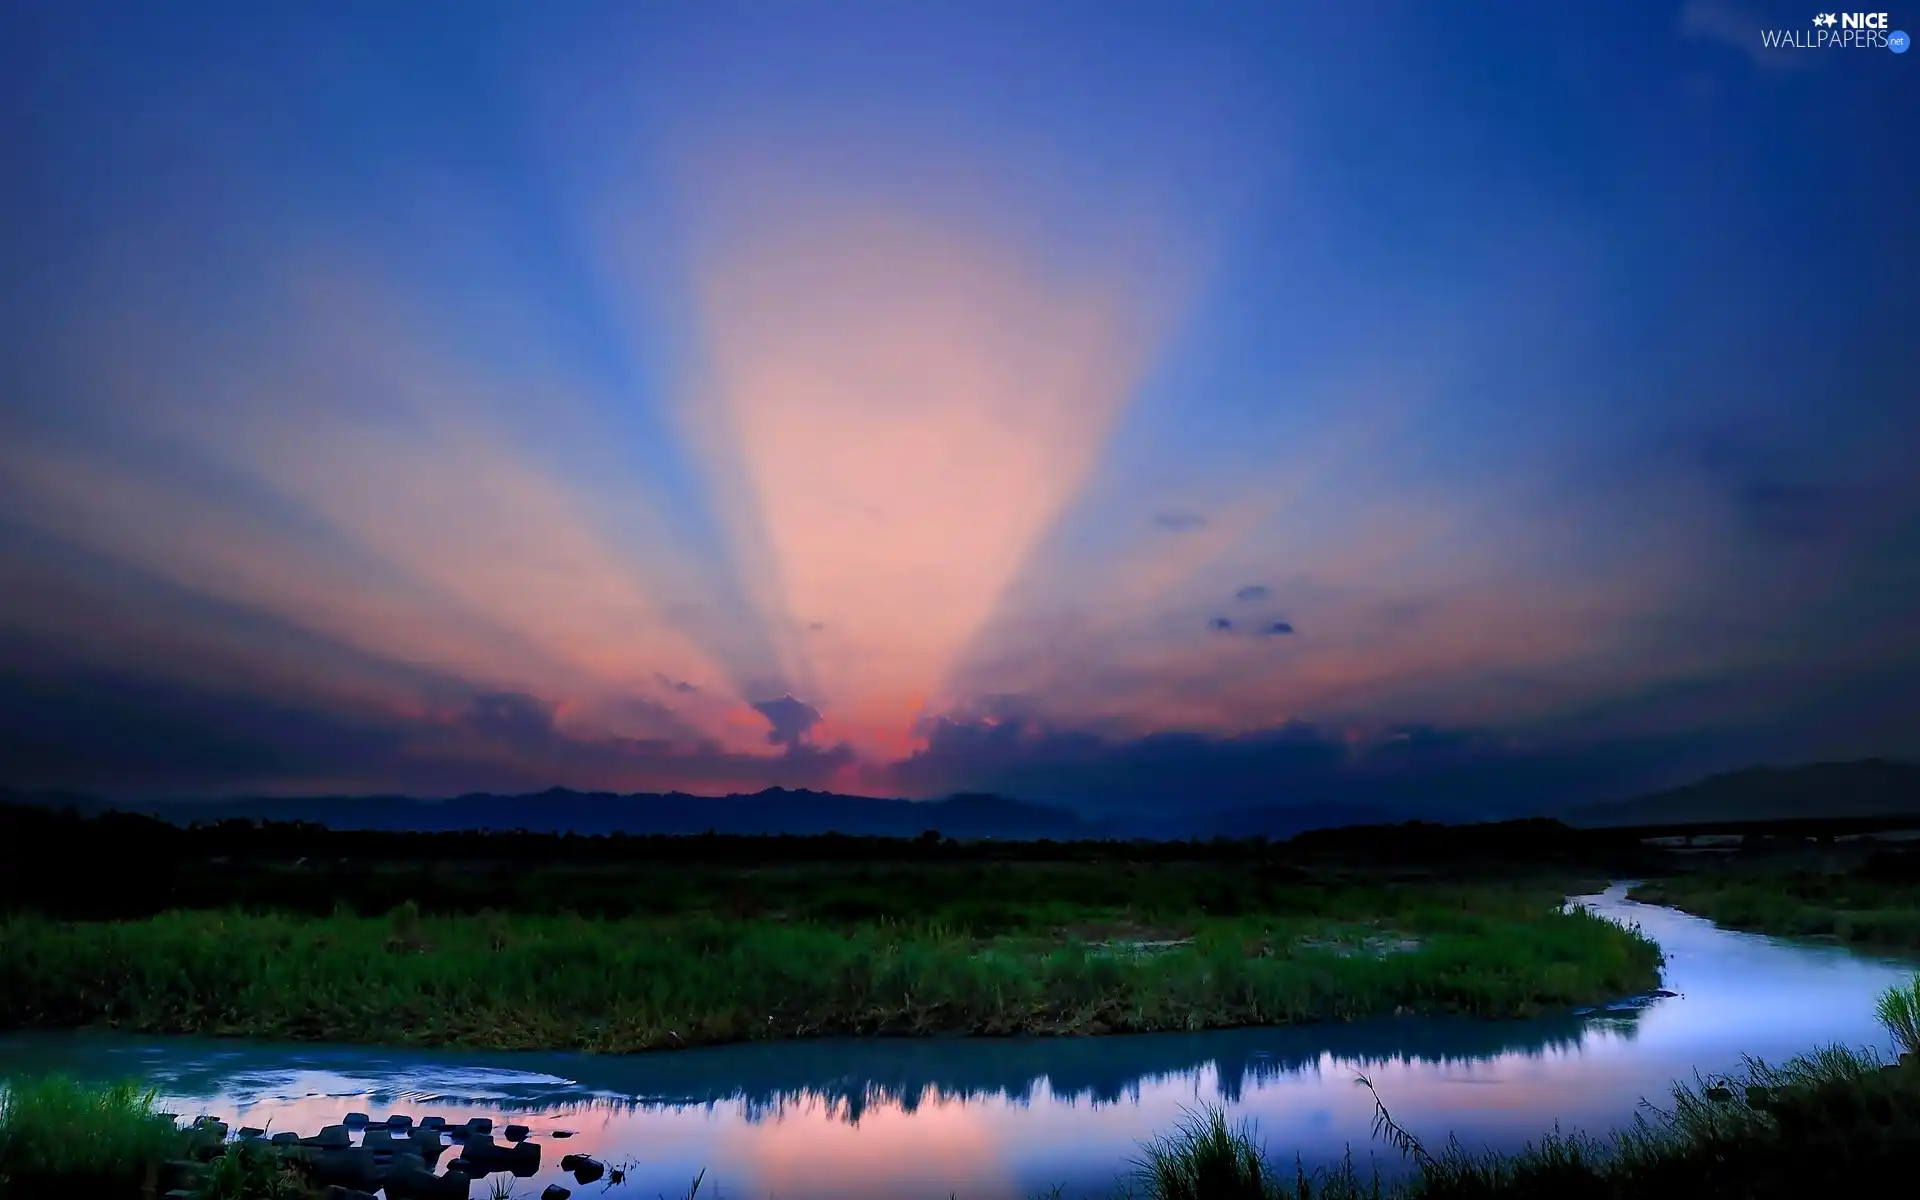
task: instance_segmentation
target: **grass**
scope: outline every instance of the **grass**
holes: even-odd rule
[[[1514,1154],[1474,1153],[1454,1142],[1433,1153],[1397,1126],[1376,1094],[1376,1134],[1414,1159],[1415,1174],[1397,1181],[1359,1175],[1349,1160],[1333,1170],[1313,1174],[1275,1170],[1249,1128],[1229,1129],[1222,1111],[1209,1108],[1191,1116],[1173,1136],[1152,1144],[1135,1177],[1145,1200],[1592,1200],[1708,1196],[1731,1200],[1785,1200],[1818,1194],[1859,1195],[1881,1191],[1885,1182],[1905,1177],[1920,1146],[1920,1070],[1884,1067],[1872,1054],[1835,1047],[1776,1067],[1751,1059],[1738,1075],[1675,1086],[1671,1108],[1652,1107],[1627,1128],[1603,1137],[1556,1132]]]
[[[1897,1050],[1903,1057],[1909,1055],[1920,1056],[1920,973],[1907,984],[1891,987],[1881,995],[1876,1004],[1876,1016],[1892,1037]]]
[[[861,897],[878,873],[816,888],[799,907],[747,916],[704,910],[663,917],[590,920],[576,915],[431,916],[408,904],[383,917],[245,912],[168,912],[143,920],[72,923],[25,914],[0,919],[0,1023],[348,1041],[403,1038],[410,1043],[622,1052],[709,1043],[836,1034],[1065,1034],[1194,1029],[1346,1019],[1404,1011],[1508,1018],[1603,1000],[1656,985],[1660,952],[1648,938],[1583,911],[1561,912],[1561,890],[1545,883],[1285,886],[1191,875],[1143,879],[1136,902],[1086,877],[1043,870],[1028,875],[1021,904],[1005,886],[935,907],[922,887],[914,920],[876,911]]]
[[[1675,907],[1710,919],[1725,927],[1783,936],[1825,938],[1851,945],[1888,950],[1920,951],[1920,881],[1876,877],[1865,871],[1782,870],[1777,868],[1732,866],[1651,881],[1631,889],[1631,899]]]
[[[186,1139],[171,1117],[153,1111],[154,1092],[130,1083],[92,1088],[58,1076],[0,1088],[0,1197],[63,1194],[97,1196],[103,1199],[138,1196],[160,1163],[180,1155]]]

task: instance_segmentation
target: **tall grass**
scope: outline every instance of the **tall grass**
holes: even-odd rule
[[[1710,919],[1725,927],[1791,937],[1830,938],[1847,944],[1900,949],[1920,949],[1920,883],[1874,878],[1862,873],[1729,867],[1642,883],[1629,893],[1631,899],[1672,906]]]
[[[1877,999],[1876,1016],[1893,1038],[1897,1051],[1903,1055],[1920,1056],[1920,974],[1916,974],[1908,984],[1891,986]]]
[[[1823,1194],[1854,1196],[1878,1193],[1907,1178],[1920,1147],[1920,1074],[1886,1068],[1872,1054],[1834,1047],[1775,1066],[1751,1058],[1737,1075],[1675,1086],[1670,1109],[1651,1105],[1630,1126],[1603,1137],[1555,1132],[1513,1154],[1468,1151],[1456,1141],[1433,1153],[1395,1124],[1376,1093],[1376,1134],[1414,1161],[1416,1172],[1406,1179],[1362,1178],[1350,1165],[1312,1176],[1296,1169],[1290,1179],[1275,1170],[1253,1138],[1251,1126],[1231,1128],[1217,1107],[1190,1116],[1173,1135],[1150,1144],[1137,1176],[1147,1200],[1188,1200],[1201,1196],[1226,1200],[1359,1200],[1391,1196],[1400,1200],[1623,1200],[1630,1197],[1711,1196],[1727,1200],[1785,1200]]]
[[[128,922],[70,923],[23,915],[0,920],[0,1021],[20,1025],[101,1024],[144,1031],[344,1040],[406,1040],[422,1044],[627,1051],[702,1043],[824,1034],[1037,1033],[1173,1030],[1355,1018],[1400,1010],[1517,1017],[1641,990],[1657,982],[1660,951],[1643,935],[1521,889],[1402,889],[1323,896],[1313,910],[1227,917],[1193,913],[1177,927],[1190,940],[1146,954],[1107,944],[1092,916],[1116,926],[1139,917],[1072,909],[1027,932],[983,937],[955,927],[878,919],[848,924],[702,916],[614,921],[551,916],[429,917],[407,908],[385,917],[179,912]],[[1418,949],[1378,955],[1365,947],[1384,928]]]
[[[153,1111],[154,1091],[129,1083],[94,1088],[58,1076],[0,1086],[0,1197],[23,1197],[54,1193],[106,1197],[138,1195],[159,1163],[179,1155],[186,1138],[170,1117]]]

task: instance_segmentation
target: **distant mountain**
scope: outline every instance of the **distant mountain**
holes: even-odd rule
[[[754,794],[714,798],[682,794],[625,794],[557,790],[521,795],[472,794],[442,799],[389,796],[281,798],[248,797],[114,804],[75,793],[0,793],[0,800],[99,812],[111,808],[148,814],[179,824],[240,818],[311,822],[342,830],[441,831],[493,829],[597,835],[614,833],[684,835],[708,832],[745,835],[838,833],[910,838],[930,829],[958,839],[1200,838],[1265,836],[1280,841],[1304,830],[1405,820],[1408,814],[1378,806],[1323,804],[1089,819],[1070,809],[984,794],[963,794],[928,802],[773,788]]]
[[[1920,764],[1871,759],[1856,762],[1824,763],[1788,768],[1753,768],[1715,775],[1689,785],[1633,799],[1584,807],[1568,815],[1569,823],[1586,827],[1673,825],[1713,822],[1920,815]]]

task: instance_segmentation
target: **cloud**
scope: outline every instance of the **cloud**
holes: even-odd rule
[[[1265,585],[1255,584],[1241,587],[1235,592],[1235,600],[1242,602],[1255,602],[1266,599],[1271,595],[1271,589]]]
[[[778,699],[756,703],[751,707],[764,716],[772,727],[767,736],[769,743],[798,747],[807,734],[823,718],[819,710],[790,695],[784,695]]]
[[[1182,510],[1168,510],[1155,513],[1152,521],[1160,528],[1172,532],[1188,532],[1205,527],[1208,523],[1206,515],[1197,512]]]

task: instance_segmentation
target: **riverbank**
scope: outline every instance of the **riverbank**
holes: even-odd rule
[[[1767,865],[1735,865],[1649,880],[1629,890],[1629,899],[1671,907],[1710,919],[1724,927],[1779,936],[1829,939],[1847,945],[1891,951],[1920,953],[1920,879],[1904,878],[1871,863],[1845,870],[1823,870]]]
[[[1115,1164],[1115,1186],[1101,1195],[1142,1200],[1543,1200],[1632,1200],[1706,1194],[1728,1200],[1786,1200],[1811,1194],[1878,1195],[1906,1173],[1920,1148],[1919,981],[1883,996],[1879,1013],[1905,1063],[1885,1064],[1874,1052],[1834,1047],[1775,1066],[1751,1060],[1741,1072],[1678,1086],[1628,1127],[1603,1136],[1553,1133],[1516,1154],[1477,1153],[1457,1144],[1429,1148],[1397,1125],[1391,1095],[1356,1077],[1372,1093],[1377,1141],[1412,1160],[1412,1174],[1389,1180],[1352,1166],[1308,1174],[1264,1146],[1254,1126],[1231,1126],[1220,1109],[1201,1109],[1175,1130],[1140,1147],[1133,1164]],[[543,1147],[567,1180],[540,1193],[552,1197],[585,1185],[619,1183],[621,1167],[528,1139],[524,1128],[460,1120],[458,1115],[369,1119],[362,1114],[337,1114],[338,1123],[302,1138],[284,1131],[276,1147],[258,1130],[229,1131],[215,1121],[182,1126],[154,1110],[152,1093],[128,1084],[100,1088],[47,1079],[0,1089],[0,1200],[47,1194],[83,1194],[105,1200],[153,1194],[163,1184],[197,1200],[243,1197],[306,1200],[333,1182],[418,1195],[512,1194],[517,1183],[540,1172]],[[698,1173],[686,1195],[701,1196]]]
[[[1351,1019],[1398,1013],[1515,1017],[1595,1003],[1658,986],[1660,950],[1649,938],[1583,911],[1562,912],[1560,891],[1539,881],[1477,886],[1286,883],[1189,872],[1135,872],[1134,889],[1150,903],[1101,903],[1073,893],[1088,880],[1052,868],[1002,876],[980,918],[953,909],[949,922],[895,920],[868,878],[845,878],[802,917],[783,909],[743,918],[703,911],[663,918],[594,919],[538,915],[424,916],[410,903],[383,917],[246,912],[171,912],[133,921],[67,922],[21,913],[0,920],[0,1023],[16,1027],[108,1027],[132,1031],[487,1048],[626,1052],[741,1041],[833,1035],[1063,1035],[1184,1030]]]

